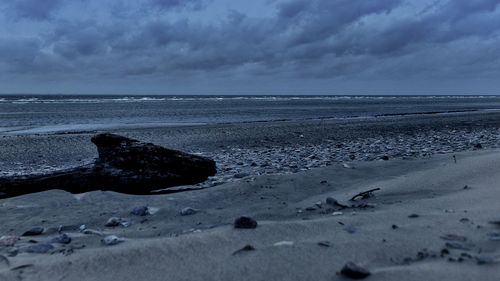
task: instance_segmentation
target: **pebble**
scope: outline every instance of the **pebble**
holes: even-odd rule
[[[249,245],[246,245],[242,248],[235,251],[235,253],[234,251],[232,255],[235,255],[239,253],[247,251],[252,251],[256,249],[251,245],[247,244]]]
[[[49,251],[54,248],[51,244],[45,243],[39,243],[41,244],[36,244],[28,247],[26,251],[29,253],[38,253],[43,254],[48,252]]]
[[[120,224],[121,226],[126,228],[131,226],[131,223],[127,221],[124,221],[120,222]]]
[[[420,215],[413,213],[415,214],[411,214],[407,217],[410,218],[418,218],[419,216]]]
[[[319,246],[328,247],[332,246],[330,245],[332,244],[328,241],[321,241],[317,243]]]
[[[34,227],[29,230],[23,233],[22,236],[34,236],[39,235],[43,233],[44,229],[43,227]]]
[[[466,250],[470,250],[469,248],[464,245],[460,243],[451,241],[452,242],[446,242],[446,247],[453,249]]]
[[[446,234],[448,235],[440,236],[441,239],[453,241],[459,241],[464,242],[468,239],[464,236],[457,235],[453,234]]]
[[[280,241],[275,243],[274,242],[273,246],[293,246],[294,244],[294,242],[292,241]]]
[[[141,216],[145,216],[149,214],[149,210],[147,206],[136,206],[131,212],[132,215]]]
[[[491,224],[492,224],[500,226],[500,218],[497,218],[488,222]]]
[[[371,273],[366,269],[352,262],[347,262],[349,263],[345,264],[340,273],[346,277],[353,279],[362,279],[368,277]]]
[[[119,226],[121,222],[121,219],[117,217],[112,217],[108,219],[105,225],[107,227],[112,227]]]
[[[59,235],[55,237],[53,237],[50,241],[51,243],[68,244],[73,240],[68,235],[64,233]]]
[[[118,244],[124,241],[124,239],[119,237],[115,235],[110,235],[105,237],[100,241],[104,244],[108,246],[110,246]]]
[[[241,216],[234,221],[234,226],[235,228],[248,229],[252,229],[256,228],[258,224],[257,221],[249,217],[243,216]]]
[[[478,265],[486,264],[490,264],[495,262],[494,258],[490,257],[492,256],[480,255],[478,255],[474,257]]]
[[[331,197],[327,197],[326,200],[326,204],[334,206],[337,206],[338,202],[335,198]]]
[[[198,212],[199,211],[195,209],[190,207],[185,207],[187,208],[183,208],[180,212],[181,215],[183,216],[192,215]]]
[[[357,228],[354,226],[348,226],[344,228],[345,231],[351,234],[355,233],[357,232]]]

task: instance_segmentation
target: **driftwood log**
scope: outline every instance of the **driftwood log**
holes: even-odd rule
[[[161,147],[150,143],[146,143],[112,134],[100,134],[95,136],[91,140],[97,147],[99,156],[93,164],[53,173],[41,175],[6,177],[0,179],[0,198],[6,198],[53,189],[61,189],[73,193],[79,193],[96,190],[109,190],[123,193],[141,195],[149,194],[153,191],[170,187],[200,183],[216,173],[216,165],[213,160],[203,157]],[[169,193],[168,189],[153,194]]]

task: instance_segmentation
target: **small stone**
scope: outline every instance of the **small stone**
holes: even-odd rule
[[[131,226],[131,223],[127,221],[124,221],[120,222],[120,224],[121,226],[126,228]]]
[[[497,225],[500,226],[500,218],[495,218],[497,219],[494,219],[488,222],[491,224]]]
[[[335,198],[331,197],[327,197],[326,200],[326,204],[330,205],[335,206],[339,203],[338,202]]]
[[[192,215],[196,213],[197,213],[198,210],[195,209],[190,207],[185,207],[187,208],[183,208],[180,212],[181,215],[183,216]]]
[[[419,216],[419,215],[414,213],[412,214],[411,214],[407,217],[410,218],[418,218]]]
[[[456,242],[446,242],[445,246],[452,249],[467,250],[471,250],[462,244],[457,242]]]
[[[29,253],[38,253],[42,254],[46,253],[50,250],[54,248],[51,244],[45,243],[39,243],[41,244],[36,244],[28,247],[26,251]]]
[[[317,243],[319,246],[328,247],[332,246],[330,245],[332,244],[328,241],[321,241]]]
[[[452,234],[446,234],[448,235],[440,236],[441,239],[453,241],[459,241],[464,242],[468,239],[466,237],[458,235]]]
[[[390,159],[389,158],[387,155],[385,155],[381,157],[381,159],[386,161]]]
[[[238,179],[243,178],[249,176],[249,174],[247,173],[238,173],[233,176],[233,177]]]
[[[393,224],[392,227],[392,229],[397,229],[399,227],[397,225]]]
[[[132,215],[141,216],[145,216],[149,214],[149,210],[147,206],[136,206],[131,212]]]
[[[474,257],[478,265],[486,264],[490,264],[495,262],[495,260],[490,256],[483,255],[479,255]]]
[[[113,217],[109,218],[105,225],[107,227],[114,227],[120,225],[121,219],[117,217]]]
[[[342,268],[340,273],[345,276],[352,279],[362,279],[368,277],[371,273],[366,269],[352,262],[349,262]]]
[[[481,143],[477,143],[474,147],[477,149],[482,149],[483,147]]]
[[[322,202],[321,201],[317,201],[316,203],[315,201],[315,206],[319,207],[317,208],[322,208]]]
[[[120,238],[115,235],[110,235],[105,237],[100,241],[104,244],[108,246],[115,245],[124,241],[124,239],[122,238]]]
[[[44,229],[43,227],[34,227],[22,234],[22,236],[34,236],[39,235],[43,233]]]
[[[310,207],[305,208],[306,211],[313,211],[317,210],[317,208],[312,206]]]
[[[53,237],[50,241],[51,243],[68,244],[70,243],[72,239],[66,234],[64,233],[59,235],[55,237]]]
[[[252,229],[256,228],[258,224],[257,221],[249,217],[243,216],[241,216],[234,221],[234,227],[237,228],[248,229]]]
[[[251,245],[247,244],[249,245],[246,245],[242,248],[235,251],[232,255],[235,255],[242,252],[251,251],[255,250],[255,248]]]
[[[348,226],[344,228],[345,231],[351,234],[355,233],[356,231],[357,233],[357,228],[354,226]]]

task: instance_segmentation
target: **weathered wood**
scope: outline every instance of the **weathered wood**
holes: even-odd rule
[[[205,180],[216,173],[216,166],[213,160],[203,157],[161,147],[150,143],[146,143],[112,134],[99,134],[90,139],[97,146],[99,157],[92,165],[83,166],[68,170],[41,175],[5,177],[0,179],[0,198],[5,198],[53,189],[61,189],[73,193],[80,193],[95,190],[110,190],[130,194],[152,194],[151,191],[175,186],[196,184]],[[168,189],[153,194],[169,193]]]

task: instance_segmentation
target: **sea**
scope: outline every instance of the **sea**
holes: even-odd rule
[[[43,134],[135,127],[174,126],[223,123],[260,122],[282,120],[376,118],[404,115],[423,114],[453,114],[459,112],[500,110],[500,96],[475,96],[471,95],[457,96],[344,96],[308,96],[263,95],[255,96],[173,96],[157,96],[63,95],[0,95],[0,135]]]

